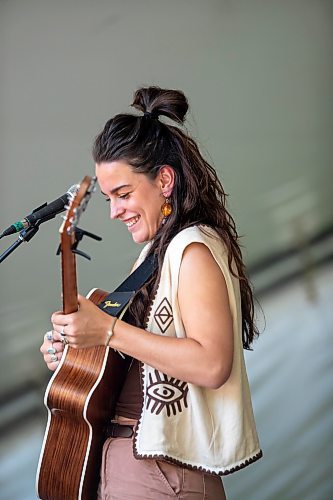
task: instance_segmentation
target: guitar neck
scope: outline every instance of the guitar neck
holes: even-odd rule
[[[65,314],[69,314],[78,310],[77,291],[76,262],[75,254],[72,251],[72,246],[74,242],[74,234],[70,237],[66,236],[67,237],[62,238],[62,245],[61,243],[62,251],[61,253],[62,257],[62,290],[63,312]]]

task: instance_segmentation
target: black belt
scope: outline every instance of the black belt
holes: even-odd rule
[[[107,430],[106,433],[107,437],[111,437],[115,438],[119,437],[126,438],[130,438],[133,436],[134,432],[134,425],[121,424],[117,423],[111,423],[107,426]]]

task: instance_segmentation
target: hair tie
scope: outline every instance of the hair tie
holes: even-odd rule
[[[153,112],[145,111],[143,116],[151,119],[158,119],[158,115],[157,114]]]

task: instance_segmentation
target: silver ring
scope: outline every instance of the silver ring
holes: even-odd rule
[[[47,340],[52,342],[53,340],[53,335],[52,331],[48,331],[47,330],[46,335]]]
[[[66,336],[63,336],[62,344],[63,343],[65,345],[69,345],[69,342]]]
[[[53,347],[49,347],[47,350],[48,354],[53,355],[56,353],[56,349]]]
[[[58,359],[56,355],[54,354],[52,354],[51,357],[51,361],[53,362],[58,361]]]
[[[65,327],[64,325],[61,329],[60,334],[60,340],[63,344],[64,345],[68,345],[69,343],[69,342],[66,337],[66,334],[64,332]]]
[[[60,334],[60,338],[61,336],[60,340],[63,344],[64,345],[68,345],[69,343],[69,342],[65,334]]]

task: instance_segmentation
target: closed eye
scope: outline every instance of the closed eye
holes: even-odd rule
[[[123,194],[119,194],[118,197],[120,199],[128,199],[130,194],[131,193],[125,193]],[[111,199],[105,195],[105,201],[109,203],[110,201],[111,203]]]

